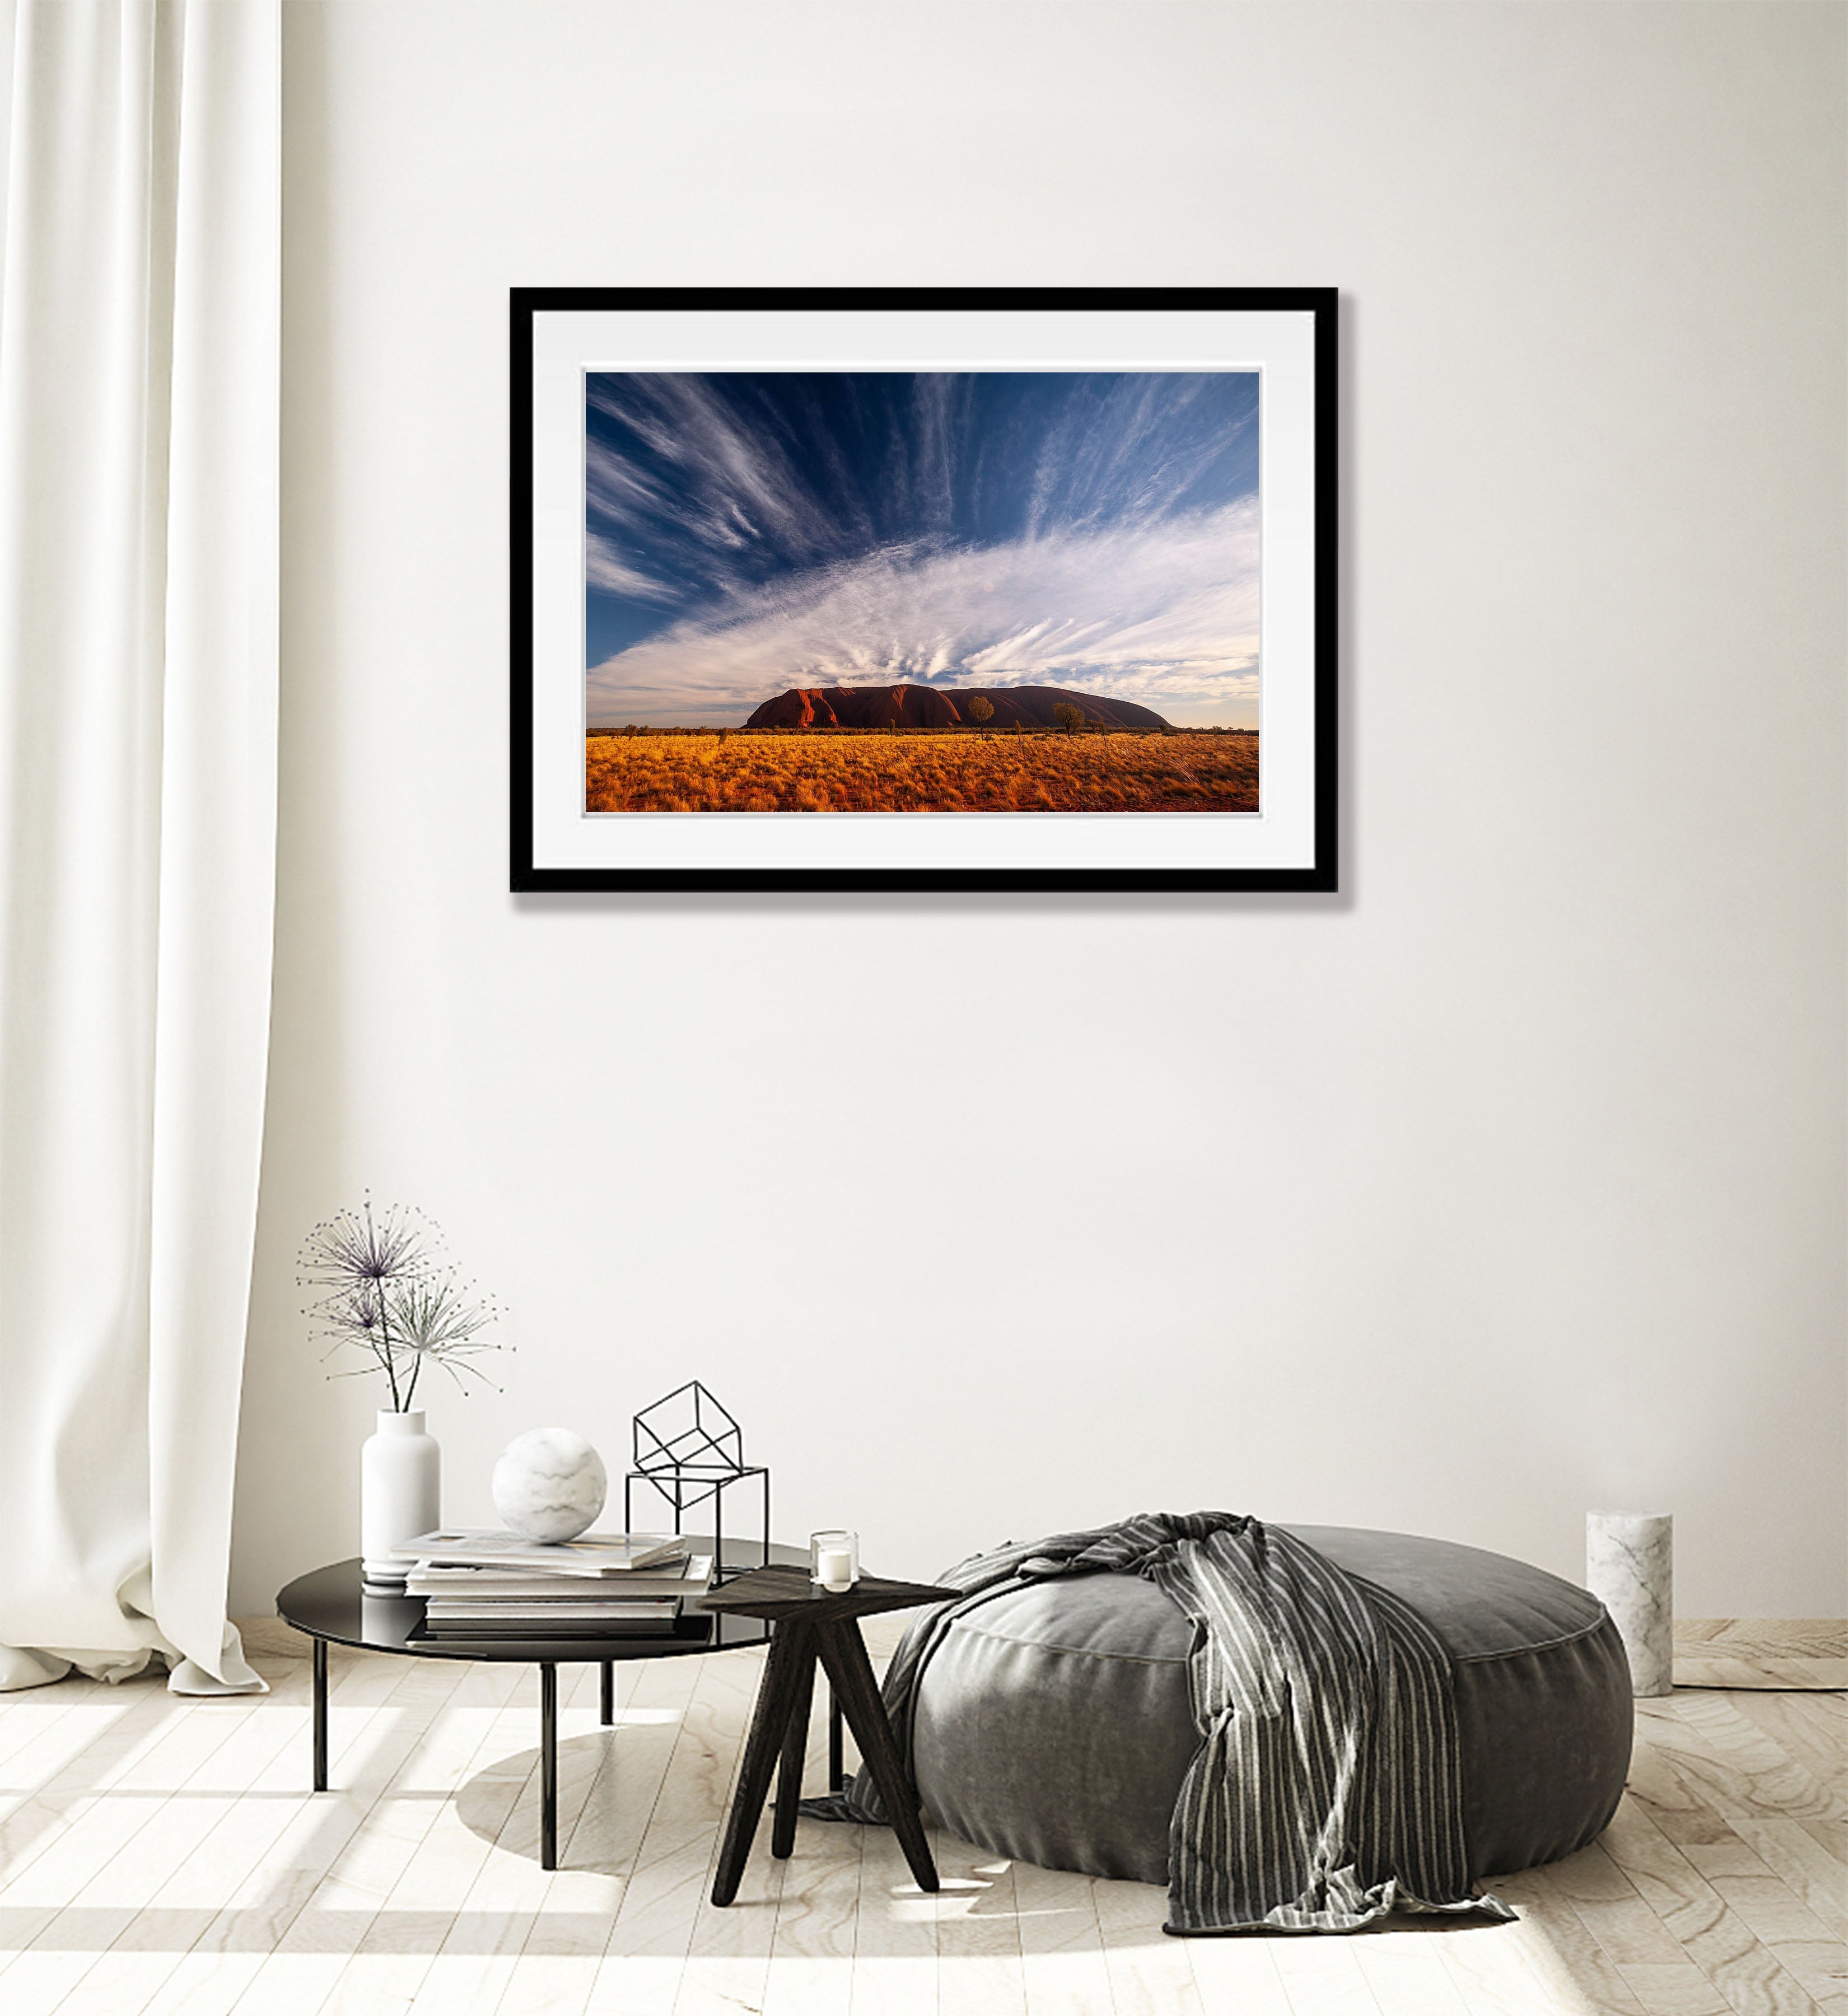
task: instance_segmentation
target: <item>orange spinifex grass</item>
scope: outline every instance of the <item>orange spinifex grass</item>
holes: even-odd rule
[[[1258,808],[1258,736],[1255,733],[1141,734],[808,733],[722,735],[715,733],[590,736],[586,744],[586,806],[590,812],[1255,812]]]

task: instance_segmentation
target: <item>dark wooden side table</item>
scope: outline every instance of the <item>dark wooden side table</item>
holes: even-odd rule
[[[793,1849],[816,1665],[820,1661],[872,1777],[913,1875],[924,1891],[935,1892],[940,1885],[922,1827],[917,1794],[894,1737],[858,1625],[861,1617],[954,1599],[962,1591],[864,1575],[850,1590],[835,1595],[810,1582],[806,1568],[773,1566],[754,1570],[697,1600],[699,1607],[722,1616],[762,1620],[775,1626],[711,1895],[715,1906],[734,1900],[773,1773],[778,1780],[771,1852],[786,1859]]]

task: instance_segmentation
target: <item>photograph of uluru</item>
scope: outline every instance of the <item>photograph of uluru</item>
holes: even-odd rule
[[[585,458],[585,799],[589,813],[733,812],[1252,813],[1259,809],[1259,379],[1255,371],[1007,372],[586,372]]]

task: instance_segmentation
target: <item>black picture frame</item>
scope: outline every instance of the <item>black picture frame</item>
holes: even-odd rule
[[[1335,892],[1338,889],[1337,403],[1338,291],[1334,288],[1025,289],[637,289],[521,288],[510,290],[510,888],[514,891],[1188,891]],[[665,316],[808,318],[884,316],[1046,316],[1050,332],[1075,317],[1183,317],[1178,326],[1201,327],[1200,318],[1307,318],[1302,347],[1312,380],[1302,405],[1313,420],[1302,477],[1313,493],[1305,509],[1312,546],[1299,621],[1309,627],[1299,678],[1313,719],[1297,768],[1313,803],[1295,806],[1298,858],[1241,862],[977,866],[878,863],[671,865],[625,859],[616,820],[702,815],[601,815],[597,834],[612,833],[607,860],[549,859],[538,823],[565,815],[535,777],[535,333],[589,326],[546,319],[600,317],[620,330],[627,319]],[[1001,815],[1041,822],[1088,815],[1031,813]],[[893,813],[873,817],[917,821],[917,813]],[[583,822],[581,761],[576,817]],[[931,813],[931,819],[994,815]],[[826,812],[812,817],[841,821],[855,815]],[[734,823],[751,815],[703,815]],[[1237,815],[1180,814],[1195,821]],[[1263,679],[1272,679],[1266,644]]]

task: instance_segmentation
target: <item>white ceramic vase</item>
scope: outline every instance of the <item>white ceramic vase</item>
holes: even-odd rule
[[[440,1524],[440,1447],[425,1429],[425,1412],[380,1409],[375,1432],[362,1446],[361,1461],[361,1510],[362,1573],[365,1583],[373,1587],[402,1588],[414,1557],[402,1551],[405,1541],[434,1530]]]

